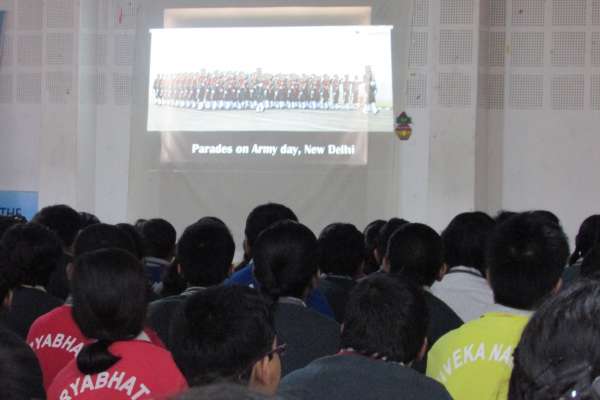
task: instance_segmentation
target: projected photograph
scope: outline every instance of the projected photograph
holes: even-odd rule
[[[151,31],[152,39],[149,91],[148,131],[269,131],[388,132],[393,130],[393,101],[391,55],[391,26],[358,26],[354,27],[249,28],[165,29]]]

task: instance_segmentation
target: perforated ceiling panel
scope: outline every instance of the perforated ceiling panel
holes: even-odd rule
[[[502,110],[504,107],[504,74],[483,74],[480,76],[479,99],[479,106],[485,109],[492,110]]]
[[[472,105],[472,86],[471,77],[468,73],[452,72],[443,72],[439,74],[439,105],[446,107],[466,107]]]
[[[131,75],[124,73],[113,73],[113,85],[114,101],[116,105],[126,105],[130,104],[131,100],[132,91],[131,80]]]
[[[41,30],[44,12],[44,2],[41,0],[18,0],[16,4],[18,8],[18,28],[21,30]]]
[[[600,66],[600,32],[593,32],[592,34],[591,49],[592,65],[596,66]]]
[[[489,12],[489,20],[490,26],[505,26],[506,20],[506,0],[490,0],[489,7],[490,5]]]
[[[600,0],[592,0],[592,23],[595,25],[600,25]]]
[[[5,104],[13,102],[13,78],[12,74],[0,73],[0,104]]]
[[[92,65],[102,66],[106,65],[107,51],[107,46],[106,35],[100,34],[84,34],[80,36],[80,47],[82,64],[85,66],[94,66]]]
[[[594,110],[599,110],[600,112],[600,74],[596,75],[593,75],[592,78],[591,102],[592,108]]]
[[[586,0],[553,0],[552,20],[554,25],[585,25],[586,21]]]
[[[125,34],[119,34],[115,36],[114,53],[114,57],[115,65],[122,66],[128,66],[133,65],[134,55],[134,36]]]
[[[552,108],[555,110],[582,110],[584,106],[585,87],[584,89],[585,76],[582,74],[570,74],[568,75],[555,75],[552,80]]]
[[[13,40],[12,36],[5,33],[1,39],[0,37],[0,68],[12,66],[14,62]]]
[[[539,109],[543,107],[544,85],[544,76],[541,74],[512,74],[510,85],[510,104],[513,109]]]
[[[440,37],[439,63],[443,65],[454,64],[464,65],[472,63],[473,45],[473,32],[469,30],[462,30],[458,31],[450,30],[440,30]]]
[[[19,73],[17,76],[17,102],[24,104],[37,104],[41,103],[41,85],[42,80],[41,77],[41,73]]]
[[[429,19],[429,0],[413,0],[413,11],[412,26],[427,26]]]
[[[19,66],[42,66],[42,34],[24,34],[18,36],[17,47],[17,62]]]
[[[511,36],[512,48],[512,65],[519,66],[542,66],[544,58],[544,32],[513,32]]]
[[[46,27],[52,29],[69,29],[73,28],[74,22],[74,0],[46,0]]]
[[[71,65],[73,61],[74,43],[73,33],[48,33],[46,37],[46,61],[48,65]]]
[[[16,12],[13,0],[0,0],[0,10],[6,11],[4,16],[3,29],[5,31],[9,31],[14,29],[14,23]]]
[[[427,64],[428,56],[428,32],[412,32],[411,35],[408,62],[409,60],[409,66],[413,67],[418,66],[423,66]]]
[[[493,66],[503,66],[505,62],[505,54],[506,44],[505,42],[506,36],[505,32],[499,32],[493,31],[489,32],[488,65]]]
[[[473,0],[441,0],[440,22],[443,24],[473,24]]]
[[[543,26],[545,19],[545,0],[512,0],[512,25],[535,26]]]
[[[135,28],[136,24],[136,20],[137,8],[136,0],[113,0],[113,5],[112,9],[113,13],[113,26],[117,29],[130,29]]]
[[[426,74],[420,73],[411,73],[407,82],[407,97],[406,101],[408,107],[417,108],[425,108],[427,104],[427,78]]]
[[[72,73],[65,71],[51,71],[46,73],[46,88],[49,102],[56,104],[63,104],[67,103],[72,93]]]
[[[585,32],[553,32],[552,35],[553,46],[551,54],[552,62],[553,66],[583,66],[585,63]]]
[[[84,104],[91,104],[102,105],[106,103],[106,75],[102,72],[89,72],[84,75],[82,83],[81,100]]]

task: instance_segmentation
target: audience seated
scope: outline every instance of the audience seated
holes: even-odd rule
[[[368,275],[379,270],[381,262],[376,259],[375,255],[375,251],[377,243],[377,238],[379,231],[386,221],[378,219],[373,221],[367,225],[363,231],[364,238],[365,244],[365,250],[366,254],[365,263],[363,270],[364,274]]]
[[[275,394],[282,374],[279,354],[285,347],[277,339],[270,304],[254,289],[236,285],[209,288],[191,295],[178,310],[173,321],[170,343],[175,361],[191,386],[201,386],[221,382],[227,382],[245,385],[253,391],[265,394]]]
[[[277,203],[267,203],[256,207],[250,213],[247,218],[245,227],[244,254],[244,258],[248,260],[247,265],[237,271],[230,279],[228,283],[232,284],[247,285],[253,287],[257,287],[257,283],[254,278],[254,263],[253,258],[255,241],[260,233],[270,226],[279,221],[287,220],[298,221],[297,217],[292,210],[285,206]],[[314,288],[309,294],[306,301],[308,307],[331,318],[334,318],[334,314],[324,295],[318,288]]]
[[[55,378],[48,391],[48,400],[81,399],[89,400],[98,399],[134,399],[138,400],[153,399],[174,395],[186,389],[187,385],[185,379],[176,366],[169,352],[151,342],[143,330],[146,311],[146,280],[141,263],[129,252],[119,249],[103,249],[83,254],[77,258],[72,275],[73,317],[84,335],[95,340],[85,345],[78,354]]]
[[[31,221],[45,226],[57,234],[62,243],[63,254],[58,265],[52,272],[47,288],[47,292],[64,301],[69,296],[69,289],[66,271],[67,265],[72,261],[71,248],[74,240],[81,227],[82,220],[80,214],[72,208],[66,205],[55,205],[42,208],[33,218]]]
[[[512,367],[511,355],[531,314],[545,298],[559,290],[562,272],[568,255],[568,243],[560,225],[536,213],[524,213],[510,218],[496,227],[490,238],[486,255],[486,262],[490,284],[494,293],[495,309],[485,314],[482,318],[471,321],[441,338],[431,349],[428,356],[427,375],[443,383],[454,398],[467,400],[506,399],[508,390],[508,382]]]
[[[600,398],[600,386],[598,377],[600,372],[600,326],[597,321],[600,310],[600,284],[596,281],[583,280],[575,283],[561,293],[545,302],[536,312],[526,326],[514,354],[514,367],[510,379],[509,400],[565,399],[592,400]]]
[[[581,275],[581,265],[586,254],[591,250],[593,246],[600,242],[600,215],[592,215],[585,219],[581,225],[575,239],[575,248],[569,259],[568,266],[565,270],[562,277],[565,286],[567,286]]]
[[[319,280],[318,286],[325,295],[335,314],[335,318],[340,324],[343,320],[345,308],[350,292],[356,284],[356,279],[361,276],[365,253],[363,234],[352,224],[334,223],[324,228],[318,239],[318,249],[319,253],[318,264],[323,274]]]
[[[433,345],[439,338],[448,332],[462,325],[462,321],[458,315],[441,300],[431,293],[430,287],[437,280],[441,280],[445,274],[446,268],[443,259],[443,243],[441,237],[431,228],[422,224],[412,223],[404,225],[394,232],[389,240],[387,252],[384,262],[384,269],[392,275],[396,275],[422,288],[430,318],[427,333],[428,342],[429,346]],[[419,363],[415,366],[421,371],[425,371],[423,363]]]
[[[42,375],[38,361],[31,349],[22,339],[12,332],[0,327],[0,391],[2,400],[27,400],[46,399],[46,394],[42,382]]]
[[[444,246],[445,261],[449,269],[443,279],[432,286],[432,293],[453,309],[464,322],[478,318],[486,312],[494,303],[492,290],[487,282],[484,260],[485,247],[489,233],[493,230],[495,223],[493,219],[483,212],[467,212],[456,216],[441,234]]]
[[[230,275],[235,249],[235,243],[229,230],[223,222],[208,218],[204,218],[186,228],[177,245],[177,268],[187,287],[183,293],[152,302],[149,307],[148,318],[150,324],[155,330],[163,341],[168,344],[170,324],[175,310],[186,298],[195,293],[204,290],[209,287],[220,285]]]
[[[162,279],[166,272],[175,254],[176,235],[176,230],[168,221],[158,218],[147,220],[142,224],[138,228],[143,238],[146,247],[143,262],[146,274],[152,286],[154,293],[160,296],[162,289]]]
[[[37,318],[31,327],[27,336],[27,341],[38,357],[44,378],[44,386],[48,388],[59,371],[75,358],[84,346],[93,340],[84,335],[73,317],[73,310],[70,298],[67,303]],[[97,224],[88,227],[81,231],[74,243],[74,255],[76,259],[84,254],[106,248],[117,248],[133,253],[134,249],[133,243],[128,235],[116,226],[105,224]],[[146,332],[153,342],[162,345],[161,341],[148,329]],[[69,280],[73,273],[74,265],[70,263],[67,268]],[[121,295],[127,299],[130,294],[125,292]]]
[[[30,327],[35,319],[64,303],[60,299],[47,293],[46,288],[52,273],[60,261],[63,254],[61,243],[56,234],[44,226],[32,223],[14,225],[5,232],[0,241],[0,257],[5,265],[17,279],[18,285],[12,292],[11,308],[5,316],[6,326],[24,340]]]
[[[393,399],[430,400],[450,398],[446,390],[438,383],[409,368],[410,364],[424,355],[427,344],[426,335],[428,319],[428,313],[422,290],[410,283],[391,277],[381,275],[362,281],[353,291],[347,307],[341,339],[341,351],[336,355],[319,359],[285,377],[281,386],[282,392],[300,399],[314,400],[357,399],[366,400]]]
[[[289,220],[279,222],[264,230],[257,238],[253,248],[254,266],[254,274],[262,292],[273,300],[275,308],[275,325],[279,340],[288,346],[286,353],[282,358],[283,375],[306,365],[314,359],[335,353],[339,347],[340,327],[335,321],[307,307],[305,300],[316,284],[318,278],[317,241],[315,235],[304,225]]]

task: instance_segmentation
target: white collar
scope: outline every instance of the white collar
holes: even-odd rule
[[[284,297],[280,297],[278,300],[279,303],[288,304],[292,304],[301,306],[306,308],[307,306],[305,302],[297,297],[286,296]]]

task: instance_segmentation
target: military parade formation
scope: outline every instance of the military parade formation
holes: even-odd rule
[[[253,110],[257,112],[263,112],[267,110],[302,110],[361,111],[375,114],[379,111],[376,105],[377,84],[369,67],[367,67],[363,78],[337,75],[295,74],[264,74],[259,70],[253,73],[226,71],[205,71],[157,75],[153,82],[154,100],[155,105],[203,111],[234,110]]]

